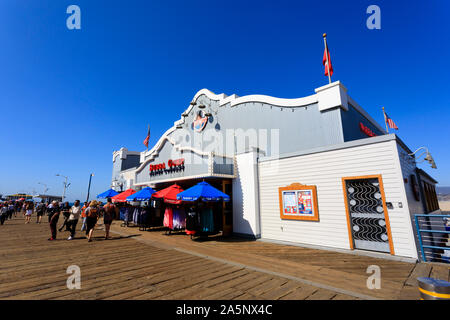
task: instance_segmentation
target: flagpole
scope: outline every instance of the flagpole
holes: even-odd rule
[[[325,33],[323,34],[325,49],[326,53],[327,69],[328,76],[329,82],[330,85],[331,83],[330,69],[329,58],[328,60],[329,56],[329,52],[327,46],[326,38],[327,34]]]
[[[384,118],[386,129],[387,134],[389,134],[389,131],[387,122],[386,115],[384,107],[382,107]]]
[[[150,128],[148,123],[148,137],[150,136],[149,132],[150,134]],[[149,143],[147,143],[147,150],[148,152],[148,147]]]

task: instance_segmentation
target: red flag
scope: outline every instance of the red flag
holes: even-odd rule
[[[148,145],[150,136],[150,127],[148,127],[148,132],[146,137],[144,141],[143,142],[143,143],[148,149]]]
[[[323,60],[323,64],[325,67],[325,71],[324,75],[327,76],[328,76],[328,69],[329,69],[330,72],[330,76],[334,75],[333,74],[333,69],[331,61],[330,54],[328,48],[328,46],[327,45],[324,51]],[[327,56],[328,54],[328,58],[329,68],[328,67],[327,64]]]

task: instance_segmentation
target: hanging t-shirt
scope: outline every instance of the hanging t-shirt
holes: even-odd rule
[[[184,208],[177,208],[173,210],[173,228],[176,229],[181,229],[185,227],[185,213]]]
[[[190,235],[196,233],[199,227],[200,223],[199,219],[199,215],[195,209],[191,208],[187,211],[186,216],[186,234]]]
[[[212,208],[208,207],[206,207],[202,209],[201,216],[201,231],[204,232],[214,232],[214,221],[213,212]]]
[[[163,225],[168,228],[173,229],[173,211],[171,207],[166,207],[164,215]]]

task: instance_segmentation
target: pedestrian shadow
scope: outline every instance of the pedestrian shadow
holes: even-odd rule
[[[123,235],[115,236],[110,236],[110,238],[106,240],[104,236],[96,236],[92,237],[93,240],[98,241],[110,241],[126,239],[138,237],[143,236],[140,234],[130,234],[132,235],[121,236]]]

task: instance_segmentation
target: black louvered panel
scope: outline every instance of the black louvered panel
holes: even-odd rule
[[[347,180],[346,185],[347,199],[351,222],[353,240],[356,248],[360,249],[386,252],[390,252],[389,247],[389,240],[384,216],[383,201],[380,190],[379,182],[377,178],[369,179]]]

